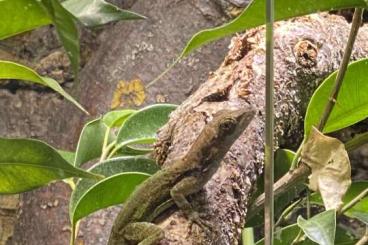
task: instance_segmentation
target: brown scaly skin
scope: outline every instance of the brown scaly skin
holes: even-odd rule
[[[194,212],[186,197],[201,190],[202,188],[217,170],[221,161],[229,149],[235,141],[246,128],[254,116],[255,112],[250,106],[239,108],[239,105],[235,105],[227,104],[224,108],[214,114],[210,120],[201,131],[195,141],[185,155],[177,159],[172,160],[173,162],[156,173],[140,185],[125,203],[123,208],[116,219],[112,229],[108,245],[121,245],[130,244],[149,245],[154,244],[164,238],[164,233],[159,227],[150,222],[154,215],[152,215],[159,206],[171,198],[187,217],[205,229],[205,224],[199,217],[198,213]]]

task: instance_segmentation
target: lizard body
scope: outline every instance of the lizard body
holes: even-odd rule
[[[193,211],[191,206],[186,197],[201,190],[202,188],[217,170],[221,161],[231,146],[245,129],[255,114],[254,110],[249,107],[239,109],[239,105],[235,106],[229,105],[214,114],[209,122],[207,122],[185,155],[173,160],[170,164],[160,170],[143,182],[132,194],[125,203],[114,223],[109,240],[109,245],[125,245],[130,244],[149,245],[154,244],[161,240],[164,236],[163,230],[150,222],[156,217],[152,215],[159,206],[171,198],[175,203],[184,213],[188,218],[200,225],[203,224],[197,213]]]

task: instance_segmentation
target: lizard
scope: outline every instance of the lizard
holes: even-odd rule
[[[164,238],[164,233],[162,229],[155,224],[151,223],[156,216],[151,214],[156,213],[157,209],[170,199],[184,213],[189,220],[197,224],[203,228],[207,225],[193,209],[186,197],[201,190],[219,167],[221,161],[232,145],[246,128],[254,116],[255,110],[249,105],[239,107],[239,104],[235,105],[228,104],[212,115],[209,120],[200,131],[194,142],[185,154],[176,159],[169,160],[174,161],[151,176],[137,187],[126,201],[114,222],[109,238],[108,245],[126,245],[130,244],[147,245],[152,245],[157,243]],[[160,213],[164,210],[159,210]]]

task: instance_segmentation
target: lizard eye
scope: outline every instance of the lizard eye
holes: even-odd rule
[[[230,134],[235,130],[236,126],[236,121],[232,119],[228,119],[224,121],[220,126],[220,131],[225,134]]]

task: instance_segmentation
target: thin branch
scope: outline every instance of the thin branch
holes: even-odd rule
[[[311,174],[311,170],[308,166],[304,164],[300,164],[294,171],[290,171],[278,180],[274,185],[274,197],[276,198],[283,193],[287,191],[298,184],[306,181],[307,176]],[[348,152],[354,151],[355,150],[368,142],[368,132],[357,136],[360,139],[353,139],[345,143],[345,147]],[[263,193],[255,200],[250,209],[248,217],[252,217],[253,215],[257,214],[259,210],[263,207],[264,203],[264,199],[265,197]]]
[[[357,35],[360,27],[362,23],[364,9],[356,8],[353,17],[351,29],[349,35],[347,44],[345,48],[343,59],[340,65],[336,79],[333,87],[331,91],[329,99],[318,125],[318,130],[322,132],[336,103],[339,91],[343,82],[344,77],[350,60],[351,55]],[[298,164],[300,160],[300,155],[302,147],[306,139],[304,139],[299,148],[293,161],[290,170],[294,170]]]
[[[338,94],[340,89],[349,63],[355,40],[362,22],[363,13],[363,9],[359,8],[356,8],[354,14],[351,28],[347,44],[345,50],[342,62],[339,69],[335,82],[334,86],[330,94],[329,100],[322,115],[321,119],[318,126],[319,131],[323,131],[324,128],[327,122],[331,112],[337,100]]]
[[[358,195],[348,203],[341,209],[340,214],[342,214],[349,210],[351,208],[360,201],[368,195],[368,188],[367,188],[364,190]]]
[[[353,139],[349,141],[345,144],[345,148],[347,151],[351,151],[367,143],[368,143],[368,132],[367,132],[360,134],[356,135]]]
[[[368,226],[366,226],[366,230],[364,236],[354,245],[364,245],[368,243]]]

